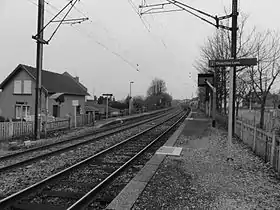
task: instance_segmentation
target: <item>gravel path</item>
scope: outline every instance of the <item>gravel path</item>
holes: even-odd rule
[[[167,157],[161,165],[156,173],[134,205],[133,209],[280,209],[280,182],[275,178],[275,174],[270,167],[257,157],[242,143],[234,140],[233,152],[234,162],[226,162],[227,153],[226,148],[227,133],[221,129],[217,129],[209,128],[202,134],[190,136],[185,136],[181,135],[177,141],[175,146],[184,147],[180,157]]]

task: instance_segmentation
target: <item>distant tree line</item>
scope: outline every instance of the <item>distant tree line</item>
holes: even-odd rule
[[[133,111],[154,110],[171,106],[172,98],[167,92],[167,89],[165,81],[161,79],[157,78],[155,78],[151,83],[147,90],[147,94],[145,98],[145,96],[135,96],[131,99],[133,99]],[[113,96],[108,98],[109,106],[120,110],[124,110],[129,108],[129,94],[125,99],[117,102]],[[99,104],[106,104],[107,102],[107,98],[102,96],[101,95],[98,99],[95,95],[95,100]]]

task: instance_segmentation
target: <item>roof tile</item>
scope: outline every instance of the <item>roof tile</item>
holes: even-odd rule
[[[47,89],[48,92],[53,93],[65,93],[79,95],[89,95],[88,93],[71,78],[65,75],[53,72],[42,70],[42,86]],[[36,69],[33,67],[25,65],[21,65],[35,78],[36,78]]]

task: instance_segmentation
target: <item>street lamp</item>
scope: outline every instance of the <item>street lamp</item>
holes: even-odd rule
[[[131,98],[132,98],[131,95],[131,84],[135,83],[132,81],[130,81],[130,88],[129,101],[129,115],[131,115],[131,107],[132,109],[131,102],[132,101]]]

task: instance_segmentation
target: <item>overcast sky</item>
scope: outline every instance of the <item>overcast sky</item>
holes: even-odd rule
[[[90,21],[75,25],[62,25],[51,41],[49,45],[44,45],[44,54],[43,69],[61,73],[67,71],[74,76],[79,76],[81,82],[87,87],[90,94],[94,93],[98,96],[103,93],[113,93],[117,99],[123,99],[129,92],[129,82],[134,81],[132,88],[132,95],[146,95],[146,91],[153,78],[157,77],[165,80],[169,92],[175,98],[181,98],[190,97],[196,90],[197,73],[193,66],[195,59],[199,57],[199,46],[203,45],[206,38],[215,32],[216,28],[184,12],[176,12],[143,16],[150,31],[147,30],[127,0],[81,0],[70,14],[70,18],[89,17]],[[37,0],[0,0],[0,81],[4,80],[8,75],[19,63],[35,66],[36,60],[36,42],[30,37],[36,33],[37,23]],[[279,16],[280,0],[244,0],[239,3],[240,11],[250,15],[248,28],[255,26],[260,30],[271,29],[279,30],[280,26],[278,22]],[[181,0],[185,3],[214,15],[224,15],[224,7],[230,8],[232,0]],[[46,0],[49,4],[45,4],[45,24],[57,12],[56,8],[61,8],[69,1],[65,0]],[[45,39],[49,38],[56,25],[53,24],[45,30]],[[146,0],[147,4],[160,2],[164,0]],[[131,0],[138,6],[141,0]],[[106,49],[96,42],[106,45]],[[139,73],[135,68],[139,63]],[[114,55],[114,53],[120,54],[122,58]]]

